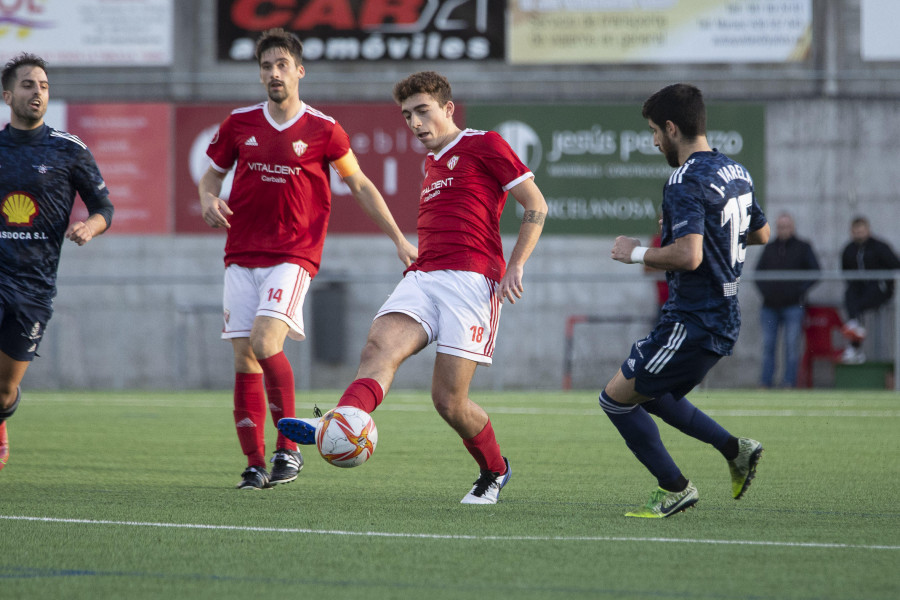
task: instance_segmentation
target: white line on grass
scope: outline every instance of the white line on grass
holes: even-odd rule
[[[763,409],[727,409],[703,408],[705,413],[714,417],[811,417],[834,418],[900,418],[900,410],[832,410],[820,408],[813,409],[799,408]],[[139,396],[125,396],[117,398],[71,398],[61,396],[41,398],[41,401],[60,402],[107,406],[137,406],[151,408],[197,408],[222,409],[222,404],[218,402],[191,400],[187,403],[168,400],[158,401]],[[482,405],[489,413],[519,415],[595,416],[602,414],[602,410],[592,401],[592,408],[567,408],[558,406],[548,407],[497,406],[487,402]],[[383,403],[379,408],[379,412],[391,411],[404,412],[433,412],[433,406],[426,400],[420,403],[413,403],[401,401]],[[313,408],[305,403],[298,403],[298,409]]]
[[[900,550],[900,545],[876,545],[806,542],[789,542],[758,540],[727,540],[649,537],[589,536],[488,536],[387,532],[328,530],[320,530],[300,528],[280,528],[180,523],[141,522],[18,516],[8,515],[0,515],[2,520],[95,525],[117,525],[121,526],[257,532],[266,533],[288,533],[320,535],[394,538],[441,540],[492,541],[584,542],[643,542],[721,545],[787,547],[829,549]]]
[[[720,409],[713,408],[702,410],[711,417],[809,417],[871,419],[893,419],[900,418],[900,410],[853,410],[791,409]],[[490,413],[506,415],[592,416],[603,415],[599,406],[595,408],[582,408],[506,406],[493,406],[484,403],[483,408]],[[107,400],[95,401],[87,400],[67,402],[69,404],[78,403],[90,406],[138,406],[148,408],[212,408],[218,410],[222,408],[222,404],[214,402],[198,402],[192,401],[188,404],[168,401],[158,402],[151,402],[136,400]],[[378,407],[378,412],[431,412],[435,409],[429,404],[419,404],[385,403]],[[299,409],[307,408],[298,404]]]

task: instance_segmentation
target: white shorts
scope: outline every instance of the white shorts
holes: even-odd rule
[[[491,365],[495,344],[501,308],[500,300],[496,293],[497,283],[481,274],[466,271],[442,270],[431,272],[411,271],[403,279],[380,309],[375,318],[388,313],[396,312],[408,315],[422,325],[428,335],[428,344],[437,340],[437,351],[471,360],[484,365]]]
[[[273,267],[257,268],[248,268],[230,264],[225,270],[223,299],[224,315],[223,339],[249,337],[256,316],[267,316],[283,321],[289,326],[288,336],[297,341],[305,339],[302,308],[311,280],[309,273],[299,265],[284,263]]]

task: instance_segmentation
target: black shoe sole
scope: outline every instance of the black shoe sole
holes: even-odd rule
[[[291,483],[297,479],[297,475],[292,476],[294,477],[289,478],[274,480],[270,480],[267,487],[273,487],[277,485]]]
[[[764,450],[761,445],[751,456],[749,462],[749,470],[748,475],[741,490],[738,495],[734,497],[735,501],[741,499],[747,491],[756,475],[757,466],[760,460]]]

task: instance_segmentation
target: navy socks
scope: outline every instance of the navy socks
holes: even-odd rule
[[[688,483],[662,443],[657,425],[648,412],[639,405],[629,405],[621,404],[613,400],[603,391],[600,395],[599,404],[624,439],[627,446],[657,480],[660,487],[669,491],[682,491]]]
[[[685,398],[675,400],[672,394],[666,394],[658,399],[645,402],[640,405],[648,412],[659,417],[665,422],[682,432],[701,441],[711,445],[721,452],[726,459],[730,460],[736,457],[738,452],[737,439],[710,417],[696,407]]]

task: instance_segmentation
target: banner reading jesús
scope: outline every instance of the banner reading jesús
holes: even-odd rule
[[[673,170],[653,143],[653,137],[646,120],[641,117],[640,105],[468,105],[468,126],[474,129],[493,130],[501,134],[532,171],[549,207],[544,233],[589,235],[650,234],[656,231],[663,186]],[[752,175],[758,200],[765,204],[764,109],[762,105],[720,104],[708,106],[708,137],[711,145],[743,164]],[[510,195],[501,220],[503,233],[517,233],[521,220],[521,207]]]
[[[278,2],[258,0],[217,0],[217,58],[222,61],[252,60],[256,41],[262,31],[274,27],[281,27],[298,35],[304,44],[304,60],[354,61],[469,60],[502,59],[505,55],[505,1],[495,0],[285,0]]]

